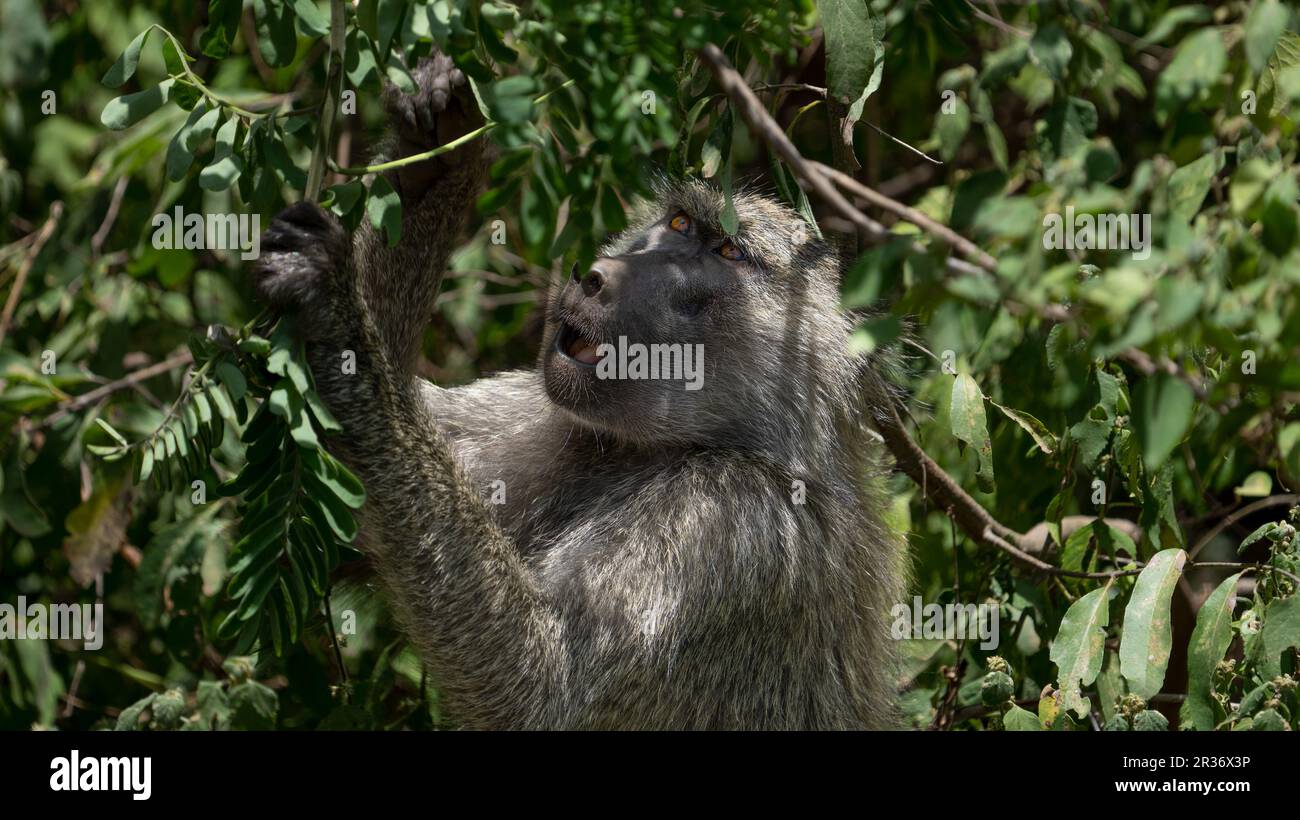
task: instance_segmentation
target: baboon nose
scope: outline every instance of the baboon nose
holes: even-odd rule
[[[588,297],[595,296],[602,288],[608,279],[608,273],[600,267],[598,262],[591,267],[587,273],[581,280],[580,284],[584,294]]]

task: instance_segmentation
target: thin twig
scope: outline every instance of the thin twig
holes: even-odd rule
[[[35,260],[52,234],[62,215],[64,206],[62,201],[57,200],[51,205],[49,215],[21,263],[0,317],[0,346],[4,342],[26,279]]]
[[[423,152],[368,166],[352,167],[343,167],[330,160],[329,167],[337,173],[352,176],[363,176],[368,174],[377,173],[422,162],[450,152],[488,133],[497,127],[498,122],[490,121],[481,126],[444,144]],[[555,93],[574,84],[574,79],[569,79],[556,88],[533,99],[533,105],[539,105]]]
[[[134,387],[140,383],[154,377],[191,364],[193,360],[192,354],[188,349],[176,356],[134,371],[121,378],[107,383],[86,393],[75,396],[60,404],[56,410],[44,419],[40,426],[47,427],[70,413],[74,413],[98,401],[119,390]]]
[[[129,182],[129,175],[122,175],[116,184],[112,193],[108,209],[104,218],[92,238],[91,245],[93,254],[96,258],[100,256],[103,245],[117,218],[124,193]]]
[[[1144,375],[1151,376],[1161,372],[1178,378],[1190,387],[1197,398],[1203,401],[1207,398],[1208,392],[1204,384],[1193,377],[1171,360],[1165,357],[1153,358],[1143,351],[1135,348],[1121,350],[1118,356],[1128,362],[1136,369]],[[1227,408],[1220,408],[1219,412],[1226,412]]]
[[[968,5],[977,18],[1009,34],[1022,38],[1030,38],[1032,33],[1015,27],[996,17],[990,15],[975,6],[968,1]]]
[[[1294,494],[1280,494],[1255,501],[1235,511],[1223,519],[1204,535],[1198,541],[1189,552],[1189,559],[1194,560],[1198,554],[1224,530],[1243,518],[1263,509],[1275,506],[1284,505],[1292,506],[1300,502],[1300,495]]]
[[[943,162],[934,158],[917,148],[885,131],[875,124],[867,120],[859,120],[859,122],[867,125],[885,137],[893,142],[926,160],[936,166],[942,166]]]
[[[1284,575],[1300,586],[1300,578],[1290,572],[1270,564],[1256,563],[1252,564],[1233,562],[1197,562],[1189,566],[1193,568],[1212,568],[1235,569],[1241,571],[1272,572]]]
[[[825,98],[827,93],[824,87],[798,82],[784,82],[780,83],[766,83],[758,84],[752,87],[755,92],[763,92],[777,90],[795,90],[809,92],[813,93],[820,97]]]
[[[969,240],[913,208],[896,201],[874,190],[847,174],[818,162],[812,161],[809,165],[849,192],[884,210],[888,211],[938,237],[967,258],[991,272],[996,271],[996,260]]]
[[[789,165],[800,184],[813,192],[861,231],[873,242],[883,242],[898,237],[880,223],[864,214],[844,197],[825,175],[804,158],[716,45],[708,44],[699,52],[720,86],[751,131],[763,139],[772,151]],[[944,263],[950,272],[960,275],[987,275],[987,269],[950,256]],[[919,253],[925,253],[919,243],[914,250]]]
[[[720,86],[751,130],[762,137],[772,150],[789,165],[797,178],[813,190],[824,200],[856,225],[871,234],[888,233],[881,225],[867,218],[840,194],[824,175],[816,170],[802,156],[718,47],[712,44],[707,44],[699,51]]]
[[[330,49],[325,92],[321,110],[321,126],[311,155],[304,192],[304,200],[311,202],[318,200],[323,186],[327,159],[331,153],[343,72],[345,40],[345,15],[342,0],[330,0]]]
[[[344,689],[345,702],[350,702],[350,688],[348,672],[344,662],[332,615],[330,599],[330,591],[328,588],[323,597],[323,604],[327,620],[327,625],[331,639],[334,653],[341,677]]]

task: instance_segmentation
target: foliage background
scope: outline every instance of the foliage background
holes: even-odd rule
[[[866,346],[902,345],[916,441],[1002,524],[1050,539],[1044,558],[1073,572],[1152,571],[1090,580],[1024,569],[976,533],[963,532],[900,474],[890,479],[915,561],[914,593],[928,602],[994,602],[1001,608],[999,662],[969,641],[909,640],[901,690],[911,726],[968,729],[1164,728],[1156,712],[1200,728],[1294,728],[1297,546],[1287,516],[1300,471],[1296,122],[1300,61],[1295,11],[1274,0],[1203,5],[1156,2],[786,2],[763,5],[617,1],[524,4],[364,0],[347,21],[343,88],[356,91],[356,113],[338,119],[335,166],[363,167],[383,126],[377,91],[437,42],[474,78],[501,153],[472,236],[456,257],[425,345],[425,374],[448,385],[532,362],[540,333],[532,307],[551,273],[589,256],[656,172],[691,173],[779,193],[844,244],[846,307],[875,309],[854,340]],[[273,215],[307,186],[329,74],[328,2],[0,2],[0,288],[14,304],[1,328],[0,601],[104,602],[108,630],[103,651],[83,653],[74,642],[0,641],[0,727],[419,728],[453,725],[415,659],[356,576],[340,529],[334,564],[315,574],[277,546],[266,607],[247,606],[235,635],[220,628],[252,596],[237,571],[261,488],[236,501],[215,491],[246,464],[239,430],[295,378],[292,353],[259,318],[236,253],[153,248],[152,217],[172,210]],[[992,272],[953,274],[945,243],[892,215],[868,210],[894,234],[881,244],[856,235],[844,215],[807,198],[738,117],[695,53],[708,42],[722,47],[805,157],[835,166],[975,241],[997,260]],[[1155,244],[1146,261],[1116,251],[1044,249],[1043,217],[1069,206],[1081,213],[1151,214]],[[369,176],[327,173],[325,198],[344,219],[393,225],[394,198]],[[309,384],[279,398],[279,422],[301,431],[273,453],[281,470],[314,457]],[[1169,663],[1163,686],[1122,661],[1150,654]],[[279,582],[320,576],[323,589],[278,592]],[[1183,549],[1197,562],[1259,563],[1271,569],[1184,566]],[[214,487],[204,505],[190,502],[194,477]],[[1076,515],[1134,522],[1072,528]],[[153,480],[140,480],[141,461],[158,452]],[[358,629],[333,645],[350,612]],[[304,521],[318,500],[302,488]],[[507,242],[488,241],[501,219]]]

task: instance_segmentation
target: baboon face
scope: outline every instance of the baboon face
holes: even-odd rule
[[[608,244],[586,271],[575,268],[550,297],[541,357],[545,384],[550,398],[584,424],[634,441],[691,441],[739,432],[737,425],[773,400],[810,362],[809,355],[828,333],[839,334],[835,256],[796,213],[765,197],[748,193],[735,196],[739,229],[730,236],[722,230],[723,195],[700,182],[662,184],[654,199],[636,208],[630,228]],[[842,347],[843,338],[834,338],[831,346]]]

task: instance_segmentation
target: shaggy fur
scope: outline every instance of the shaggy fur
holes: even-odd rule
[[[736,197],[744,263],[728,263],[712,252],[721,238],[722,196],[701,183],[665,183],[601,255],[617,268],[602,291],[585,297],[581,276],[551,290],[539,371],[501,374],[455,390],[435,387],[414,376],[413,364],[446,261],[484,174],[477,142],[420,171],[431,187],[420,192],[411,178],[394,180],[403,194],[403,239],[392,249],[367,225],[352,237],[315,205],[297,204],[277,218],[264,241],[257,285],[264,300],[298,312],[319,391],[346,431],[330,446],[361,477],[368,491],[360,547],[372,556],[400,623],[429,666],[446,705],[466,726],[483,728],[800,729],[880,728],[895,725],[889,609],[902,595],[902,540],[883,524],[864,395],[883,401],[881,382],[864,359],[849,352],[850,320],[837,308],[839,259],[787,208],[753,193]],[[621,335],[705,345],[705,388],[691,393],[672,381],[593,382],[554,346],[566,321],[605,341]],[[445,63],[416,73],[427,105],[429,84],[450,69]],[[666,227],[678,211],[693,221],[689,238]],[[345,350],[357,354],[355,375],[339,367]],[[412,102],[394,101],[399,129]]]

